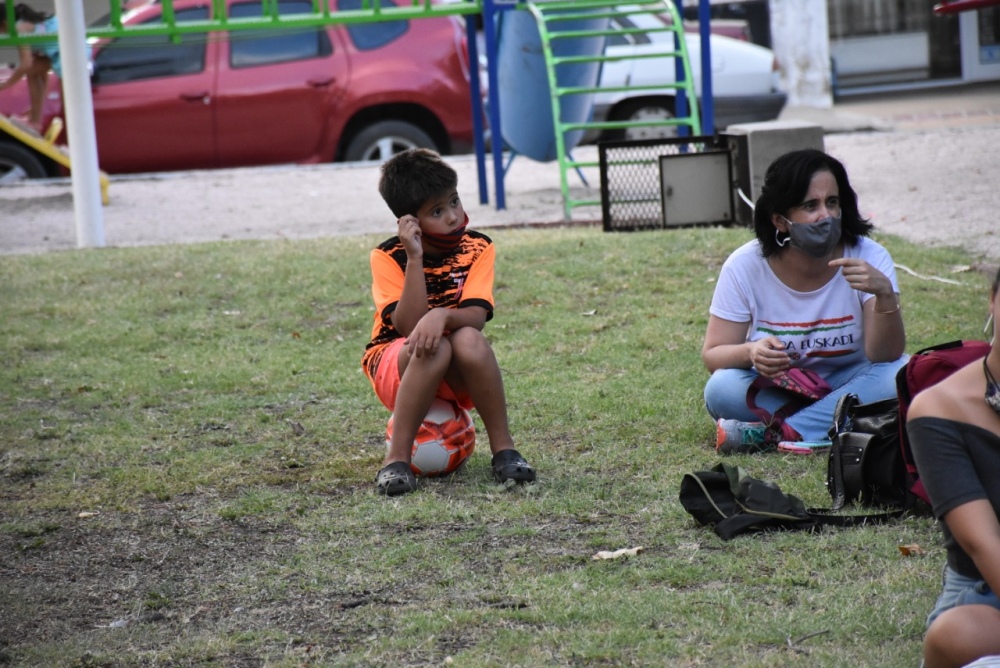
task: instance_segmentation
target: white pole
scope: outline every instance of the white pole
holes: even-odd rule
[[[772,46],[782,71],[782,77],[787,90],[789,107],[811,107],[829,110],[833,105],[829,36],[829,29],[826,0],[769,0]]]
[[[86,45],[86,29],[83,11],[83,3],[78,0],[56,0],[55,4],[62,69],[63,104],[67,122],[73,195],[78,247],[103,247],[105,243],[103,225],[103,216],[92,97]]]

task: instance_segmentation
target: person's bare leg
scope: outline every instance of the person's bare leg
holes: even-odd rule
[[[948,668],[964,666],[983,656],[1000,655],[1000,611],[988,605],[962,605],[945,611],[932,623],[925,636],[924,643],[925,668]]]
[[[30,109],[28,115],[28,122],[38,128],[41,124],[45,95],[47,91],[48,73],[52,62],[48,58],[35,56],[27,76],[27,83],[29,91]]]
[[[492,348],[481,332],[473,328],[461,328],[450,335],[454,363],[445,378],[453,389],[462,390],[469,394],[486,429],[492,454],[513,448],[514,444],[509,428],[505,391],[499,366]]]
[[[451,343],[443,339],[436,354],[432,355],[425,354],[418,358],[409,355],[405,346],[400,349],[398,361],[401,371],[401,378],[393,414],[393,424],[390,445],[382,466],[398,461],[410,462],[413,441],[434,398],[438,387],[451,363],[452,353]]]
[[[463,328],[451,333],[454,362],[445,378],[452,389],[464,391],[470,396],[486,428],[492,454],[491,468],[495,480],[501,483],[512,481],[522,483],[535,481],[535,471],[515,448],[509,429],[505,392],[500,369],[491,346],[481,332],[473,328]]]

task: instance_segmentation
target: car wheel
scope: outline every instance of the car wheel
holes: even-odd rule
[[[613,120],[635,122],[653,122],[666,120],[674,118],[673,102],[663,102],[648,100],[635,100],[624,104],[617,108],[613,115]],[[620,140],[641,140],[671,138],[679,136],[677,126],[656,126],[652,127],[634,127],[609,131],[610,138]]]
[[[43,178],[48,175],[44,165],[35,153],[21,145],[9,142],[0,142],[0,184],[11,183],[31,178]]]
[[[395,154],[411,148],[429,148],[439,152],[439,149],[431,137],[417,126],[403,121],[379,121],[363,129],[350,141],[344,154],[347,161],[383,161]]]

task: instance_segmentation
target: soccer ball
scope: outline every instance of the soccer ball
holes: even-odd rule
[[[455,471],[473,452],[475,445],[475,429],[469,412],[452,401],[435,398],[415,438],[411,454],[411,468],[416,476],[431,477],[447,475]],[[392,417],[390,417],[386,429],[386,445],[389,446],[392,434]]]

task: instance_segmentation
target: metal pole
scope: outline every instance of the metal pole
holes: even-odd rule
[[[72,187],[78,247],[101,247],[105,245],[94,117],[86,41],[86,29],[82,3],[75,0],[56,0],[55,7],[59,25],[58,35],[61,58],[63,65],[62,79],[64,110],[66,116],[71,166]]]
[[[697,104],[697,100],[688,100],[685,91],[681,88],[677,88],[675,98],[675,116],[678,118],[688,116],[688,104]],[[675,57],[675,80],[679,85],[685,81],[685,73],[682,59]],[[685,39],[683,27],[679,27],[674,34],[675,48],[678,52],[681,48],[681,40]],[[691,135],[689,126],[684,124],[677,126],[678,136],[682,137]],[[682,0],[674,0],[678,16],[683,20],[683,4]]]
[[[497,53],[497,27],[495,21],[498,9],[495,5],[495,0],[483,0],[483,27],[488,68],[487,72],[488,80],[488,103],[492,154],[493,158],[496,204],[496,210],[506,210],[504,181],[503,158],[503,138],[500,119],[498,96]]]
[[[710,0],[700,0],[699,7],[699,27],[701,46],[701,78],[702,84],[701,89],[702,135],[711,135],[715,134],[714,111],[714,96],[712,76],[711,42],[710,19],[711,21]]]
[[[467,52],[469,57],[471,102],[474,138],[474,152],[476,157],[478,180],[480,204],[486,204],[489,202],[485,159],[484,128],[484,111],[481,90],[478,55],[477,33],[475,19],[475,15],[466,15]]]

